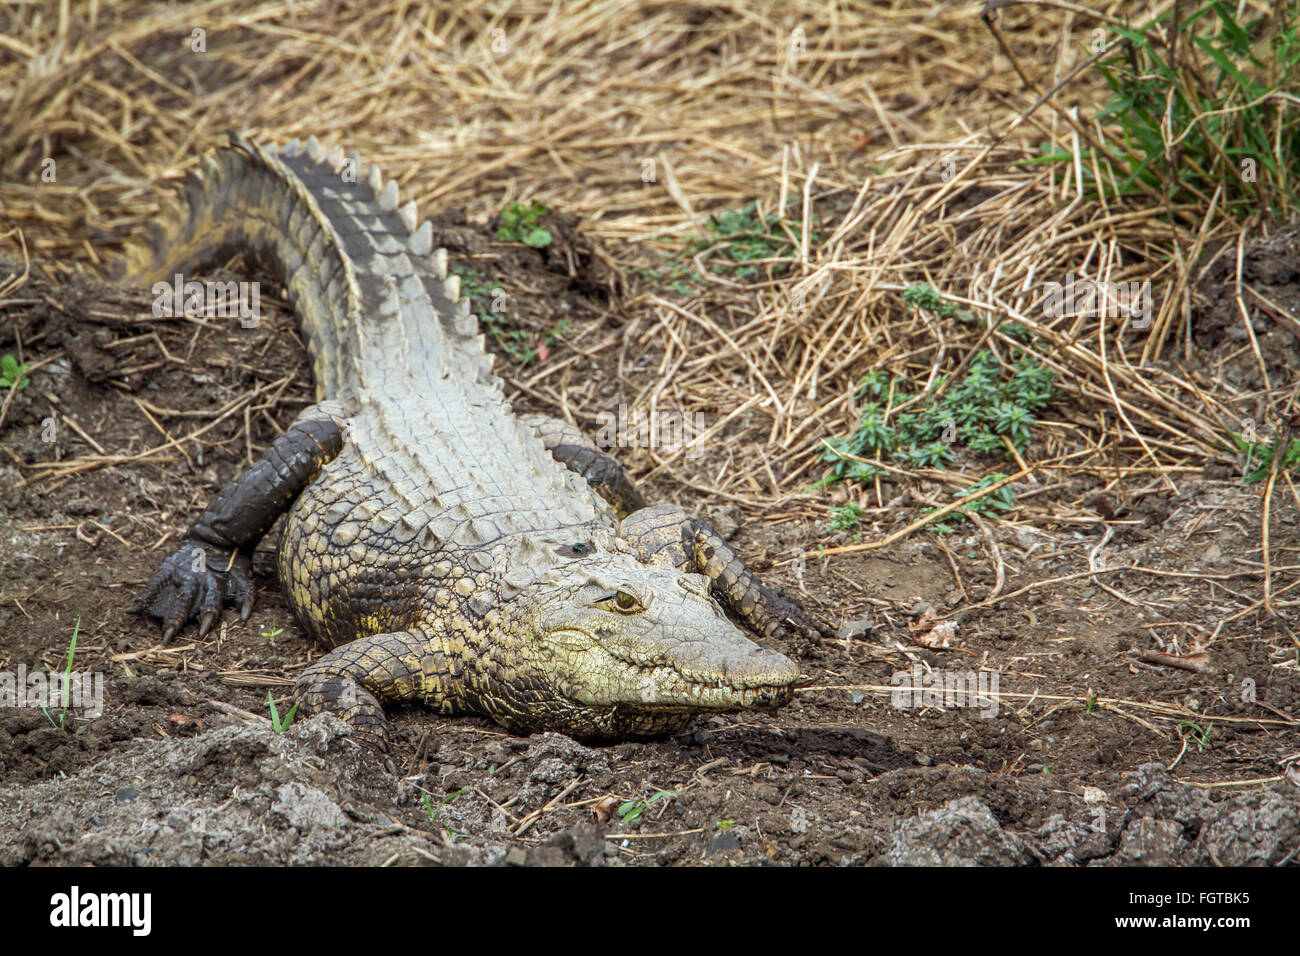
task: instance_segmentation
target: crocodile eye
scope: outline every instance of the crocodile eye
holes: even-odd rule
[[[636,596],[629,592],[622,590],[618,590],[613,594],[601,599],[600,603],[611,603],[616,610],[625,614],[632,614],[644,610],[644,605]]]

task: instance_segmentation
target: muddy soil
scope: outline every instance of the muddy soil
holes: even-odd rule
[[[362,756],[338,721],[318,717],[276,734],[268,720],[268,692],[284,710],[295,675],[319,654],[289,611],[274,574],[275,529],[255,553],[256,608],[247,623],[228,618],[204,641],[191,628],[164,646],[156,626],[130,613],[135,595],[208,499],[313,400],[309,367],[290,312],[263,276],[263,316],[255,329],[221,318],[153,318],[148,292],[87,285],[53,287],[34,276],[0,312],[0,352],[22,352],[32,376],[0,412],[0,669],[64,669],[75,630],[74,670],[103,674],[103,712],[0,708],[0,864],[126,863],[983,864],[1281,864],[1300,855],[1300,644],[1293,629],[1300,512],[1289,488],[1276,492],[1270,528],[1274,615],[1261,608],[1261,488],[1240,482],[1244,463],[1227,454],[1194,470],[1117,492],[1091,480],[1018,488],[1032,522],[964,524],[946,539],[925,532],[887,550],[817,559],[818,544],[843,544],[823,529],[827,501],[749,512],[650,480],[649,498],[676,501],[716,522],[760,571],[841,629],[840,640],[777,647],[800,662],[807,681],[792,705],[774,714],[715,717],[663,741],[589,749],[556,734],[517,739],[486,721],[395,707],[392,762]],[[529,307],[493,340],[501,363],[570,361],[608,408],[637,394],[641,372],[584,347],[620,331],[625,284],[608,259],[569,229],[549,254],[496,242],[488,229],[451,216],[438,223],[454,258]],[[1191,364],[1204,369],[1239,348],[1215,296],[1204,295]],[[1300,300],[1295,251],[1281,246],[1247,258],[1271,280],[1269,298],[1289,307]],[[1295,368],[1296,337],[1282,322],[1264,320],[1265,356],[1272,376]],[[902,694],[904,680],[924,689],[933,674],[971,678],[984,695]],[[515,407],[557,412],[519,373]],[[912,520],[920,502],[904,494],[894,523],[867,528],[867,540]],[[248,278],[235,262],[210,277]],[[625,457],[636,472],[648,464],[634,449]],[[708,457],[681,466],[708,475]]]

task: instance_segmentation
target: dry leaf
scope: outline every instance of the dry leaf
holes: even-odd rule
[[[957,635],[957,623],[953,621],[944,621],[936,625],[929,631],[921,635],[914,635],[914,640],[923,646],[931,648],[948,648],[952,647]]]
[[[605,823],[609,821],[619,804],[619,800],[614,794],[607,794],[596,801],[591,807],[591,811],[598,823]]]

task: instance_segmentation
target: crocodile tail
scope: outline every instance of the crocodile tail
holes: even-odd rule
[[[385,182],[377,165],[363,171],[359,155],[337,147],[327,152],[314,137],[302,145],[295,139],[278,150],[230,132],[228,145],[204,156],[198,169],[191,170],[182,190],[165,203],[145,245],[130,248],[112,273],[117,282],[152,285],[156,295],[187,272],[242,252],[281,280],[300,319],[313,366],[318,396],[355,407],[367,387],[383,387],[380,372],[394,348],[408,348],[411,341],[431,351],[429,362],[441,365],[451,360],[447,353],[476,339],[477,321],[459,299],[459,278],[448,275],[446,250],[432,248],[432,225],[418,222],[413,201],[399,207],[396,182]],[[427,316],[430,306],[441,321],[407,329],[414,316]]]

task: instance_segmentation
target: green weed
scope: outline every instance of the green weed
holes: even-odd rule
[[[1229,434],[1238,451],[1246,455],[1246,471],[1243,477],[1243,483],[1252,484],[1266,479],[1272,471],[1274,458],[1277,454],[1281,435],[1277,433],[1269,442],[1249,441],[1243,436],[1235,433]],[[1278,474],[1294,470],[1300,465],[1300,439],[1292,439],[1278,464]]]
[[[292,724],[300,703],[296,701],[282,720],[271,691],[268,691],[268,701],[272,726],[274,731],[278,734],[284,734]]]
[[[628,824],[636,822],[658,801],[678,795],[680,791],[676,790],[661,790],[646,799],[639,799],[623,802],[617,810],[623,823]]]
[[[654,282],[667,281],[674,290],[684,295],[691,295],[707,280],[695,267],[696,258],[711,273],[737,281],[763,277],[774,278],[787,272],[795,257],[802,238],[802,224],[773,214],[759,214],[757,203],[751,203],[739,210],[725,210],[711,215],[705,226],[705,234],[692,240],[679,252],[665,261],[662,267],[640,269],[639,275]],[[818,233],[810,232],[809,240],[814,243],[818,241]]]
[[[502,241],[519,242],[537,249],[543,249],[550,245],[553,240],[552,234],[539,224],[548,212],[545,206],[539,203],[516,203],[507,206],[500,214],[497,235]]]
[[[61,730],[66,729],[66,718],[69,706],[69,698],[71,686],[70,678],[79,630],[79,616],[76,620],[71,638],[66,661],[62,691],[62,706],[57,723],[44,706],[41,710],[53,726]]]
[[[0,388],[7,388],[16,390],[25,388],[29,381],[26,374],[29,367],[26,363],[19,363],[12,354],[7,353],[0,357]]]
[[[1195,732],[1195,735],[1191,738],[1197,745],[1198,752],[1203,752],[1209,745],[1209,741],[1214,725],[1212,721],[1204,728],[1194,722],[1186,720],[1182,720],[1178,724]]]
[[[992,351],[986,349],[974,356],[961,382],[945,390],[942,377],[930,392],[920,395],[909,392],[905,380],[878,369],[860,380],[858,397],[865,400],[857,428],[849,437],[832,439],[822,459],[831,465],[821,484],[843,481],[872,482],[883,470],[879,466],[853,458],[895,463],[910,469],[944,468],[961,446],[980,456],[995,453],[1011,458],[1002,436],[1021,454],[1031,442],[1035,415],[1053,399],[1053,372],[1022,350],[1013,348],[1011,368],[1004,369]]]
[[[533,364],[539,357],[541,347],[554,345],[572,330],[572,321],[567,317],[560,319],[553,328],[538,333],[511,325],[505,321],[505,314],[493,308],[494,288],[481,273],[469,266],[454,265],[448,270],[461,278],[461,295],[467,299],[483,330],[505,354],[521,367]]]
[[[1237,5],[1217,0],[1198,4],[1174,4],[1140,27],[1115,27],[1106,54],[1094,65],[1111,89],[1110,99],[1092,116],[1081,119],[1084,129],[1102,128],[1104,138],[1084,147],[1080,170],[1094,198],[1099,190],[1092,169],[1098,168],[1103,183],[1120,196],[1140,191],[1175,204],[1191,203],[1204,210],[1220,188],[1222,207],[1243,218],[1265,208],[1279,219],[1296,206],[1300,179],[1300,111],[1284,92],[1300,72],[1300,37],[1297,33],[1295,4],[1271,4],[1271,13],[1238,20]],[[1048,149],[1036,160],[1076,164],[1072,151]]]

